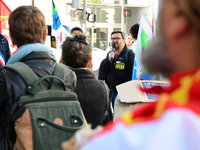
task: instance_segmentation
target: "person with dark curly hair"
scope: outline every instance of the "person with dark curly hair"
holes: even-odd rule
[[[99,125],[103,125],[103,120],[106,108],[107,97],[105,89],[100,81],[95,78],[93,73],[92,72],[92,48],[90,44],[86,41],[86,36],[82,34],[78,34],[73,37],[67,37],[63,44],[62,45],[62,51],[61,62],[64,64],[73,68],[77,77],[77,84],[75,92],[78,96],[79,101],[84,114],[88,123],[92,125],[92,129],[98,126]]]
[[[133,25],[132,25],[129,31],[131,34],[133,39],[133,43],[130,48],[134,51],[134,54],[136,50],[137,40],[139,28],[140,25],[137,23]]]

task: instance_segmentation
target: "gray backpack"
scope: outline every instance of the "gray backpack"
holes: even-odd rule
[[[76,94],[73,92],[66,91],[65,82],[64,84],[66,66],[62,64],[57,64],[54,71],[54,75],[46,76],[39,79],[31,69],[25,64],[21,62],[17,62],[17,63],[5,66],[6,69],[9,69],[19,74],[25,82],[27,86],[26,92],[27,90],[28,95],[24,95],[19,98],[13,105],[10,112],[11,120],[7,127],[7,150],[15,149],[46,150],[61,150],[61,143],[71,138],[78,129],[82,128],[86,124],[84,116]],[[46,91],[40,82],[47,78],[52,78],[51,88]],[[13,139],[13,129],[16,134],[16,139]]]

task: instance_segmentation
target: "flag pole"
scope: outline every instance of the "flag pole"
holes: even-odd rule
[[[86,18],[87,20],[86,15],[86,0],[84,0],[83,3],[83,30],[86,34]]]

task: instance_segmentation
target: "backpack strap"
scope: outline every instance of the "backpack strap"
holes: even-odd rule
[[[65,79],[66,75],[66,66],[62,64],[56,64],[54,71],[54,74],[52,75],[41,77],[39,80],[37,76],[32,70],[29,66],[24,63],[20,62],[18,62],[13,64],[7,65],[3,68],[5,68],[9,69],[15,72],[21,76],[25,83],[26,83],[27,87],[26,91],[31,94],[33,95],[37,93],[39,91],[44,91],[45,89],[41,83],[41,81],[47,78],[52,78],[51,89],[52,90],[66,90],[65,84],[63,80],[61,79]]]
[[[5,64],[4,68],[11,70],[15,72],[20,75],[22,79],[23,79],[27,86],[32,84],[36,82],[38,79],[38,77],[36,75],[29,66],[24,63],[20,62],[15,62],[17,63],[6,65]],[[41,91],[45,90],[42,84],[39,84],[38,87],[39,89],[37,90]]]
[[[106,107],[106,111],[110,110],[109,109],[110,102],[109,93],[109,89],[105,82],[106,81],[100,80],[99,80],[102,84],[105,90],[106,94],[106,101],[107,99]]]
[[[53,75],[56,76],[62,80],[65,81],[66,75],[67,66],[63,64],[57,63],[56,64]],[[62,90],[63,89],[62,86],[61,87],[59,81],[54,78],[53,79],[51,84],[51,88],[49,89],[54,90]]]
[[[104,125],[110,121],[114,120],[113,119],[113,109],[110,107],[112,107],[110,102],[109,89],[106,83],[104,82],[106,81],[100,80],[99,80],[102,84],[104,86],[106,93],[106,97],[107,95],[106,99],[107,101],[106,106],[105,113],[103,121],[103,125]]]
[[[128,55],[130,50],[133,50],[131,49],[127,49],[126,53],[125,54],[125,59],[127,63],[128,61]]]

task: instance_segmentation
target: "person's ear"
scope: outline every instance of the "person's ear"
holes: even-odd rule
[[[173,38],[179,38],[185,34],[186,34],[190,31],[191,27],[191,26],[187,20],[186,20],[184,16],[180,15],[177,15],[175,19],[172,19],[171,25],[169,29],[169,32],[168,32],[171,36]]]
[[[59,63],[65,64],[64,58],[63,60],[62,57],[59,61]]]
[[[86,68],[90,69],[92,72],[92,57],[88,62],[86,66]]]
[[[46,27],[43,33],[43,37],[44,43],[46,40],[46,38],[48,34],[48,29]]]

